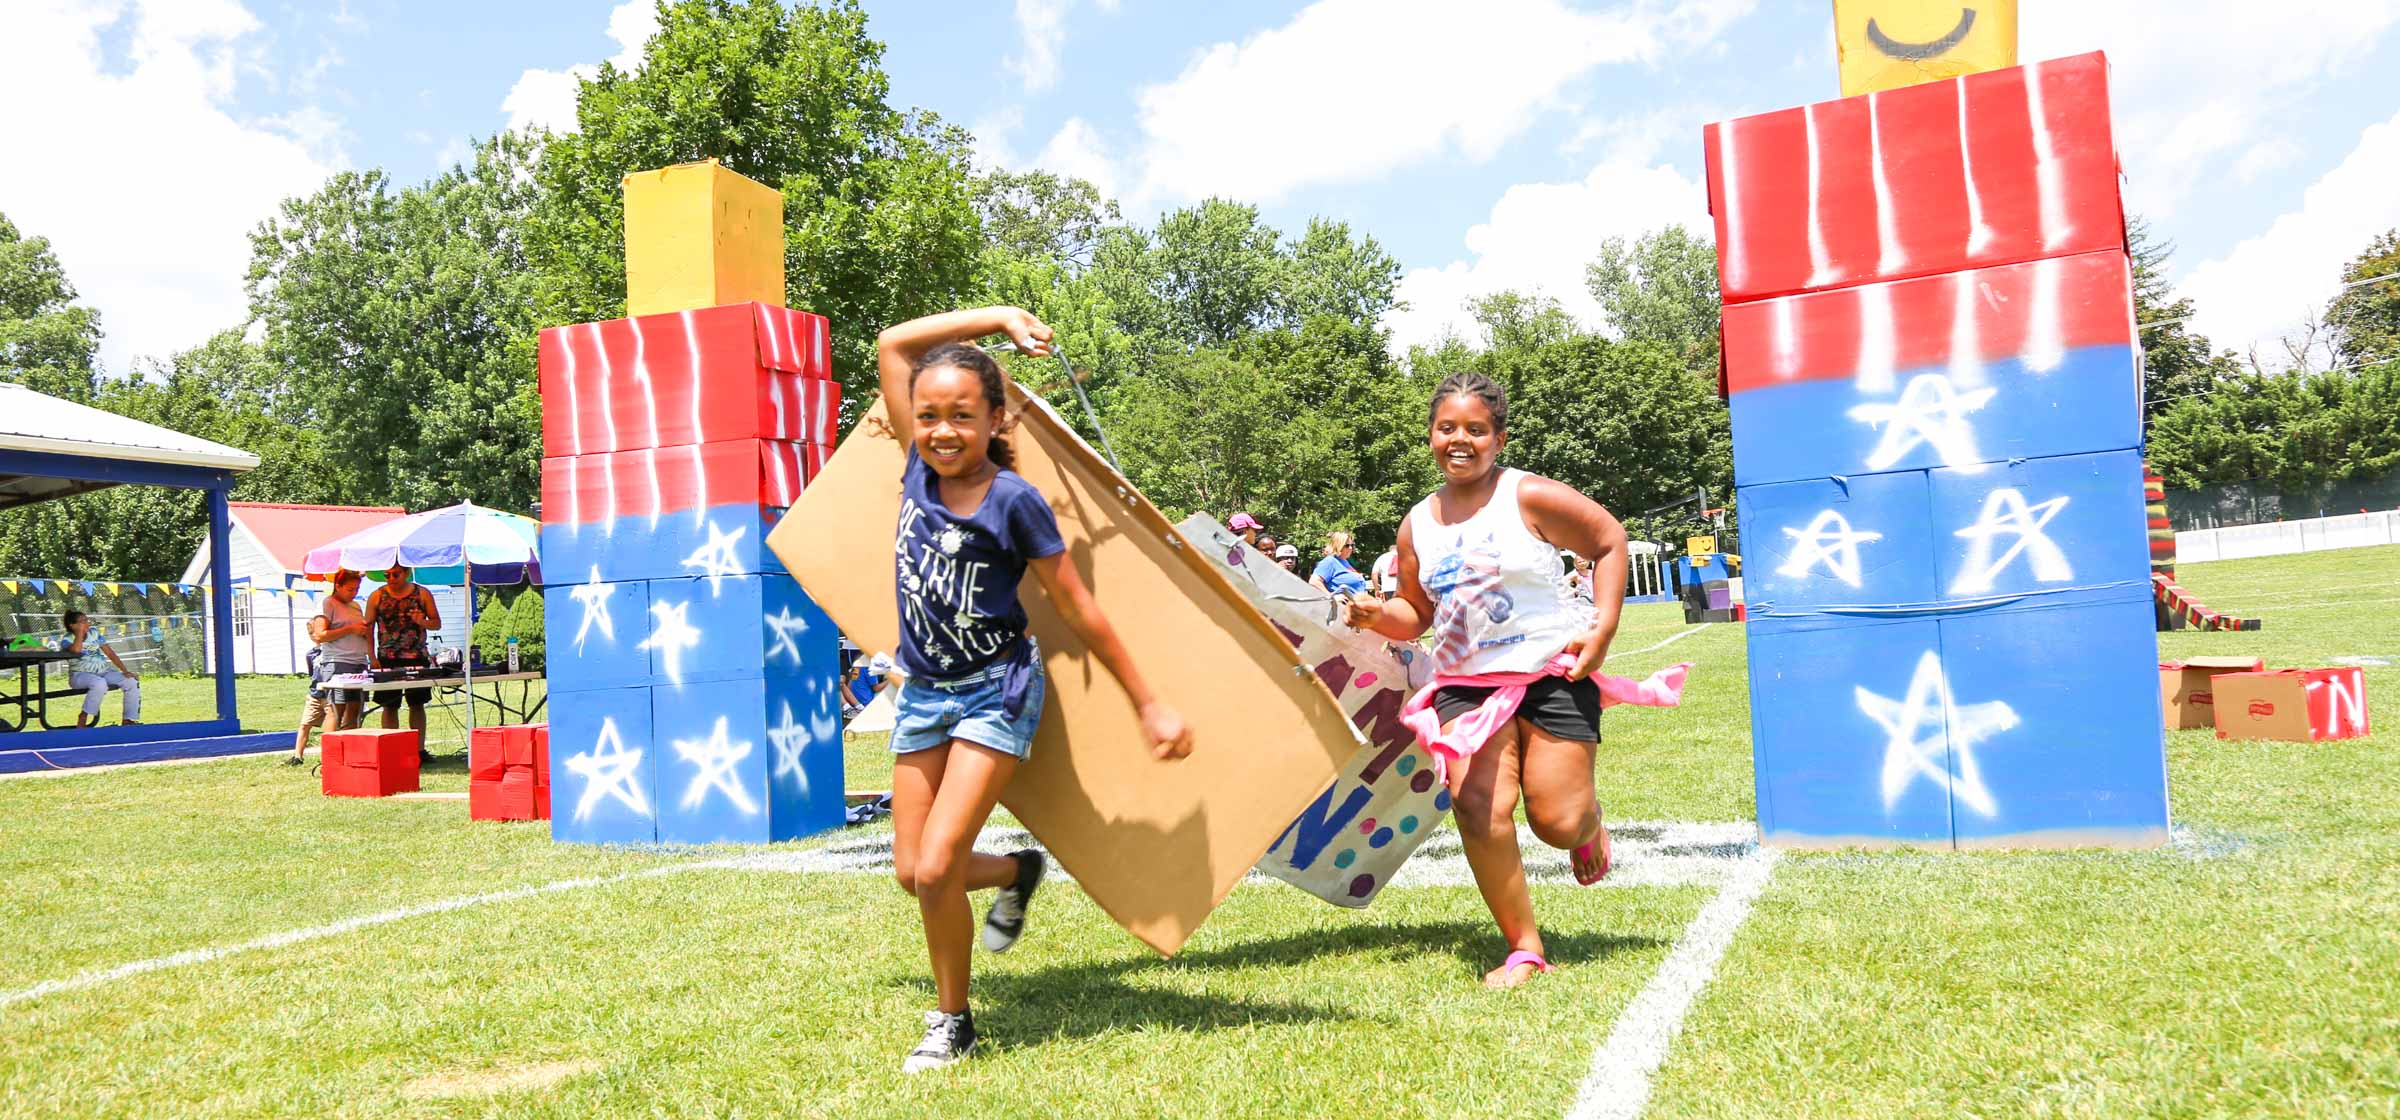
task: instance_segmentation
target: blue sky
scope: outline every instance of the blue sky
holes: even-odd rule
[[[1084,174],[1112,190],[1139,220],[1212,193],[1258,202],[1288,232],[1321,213],[1376,236],[1408,266],[1392,328],[1406,342],[1458,326],[1463,299],[1503,287],[1540,288],[1589,316],[1579,272],[1601,239],[1679,221],[1705,229],[1698,132],[1704,122],[1837,94],[1826,0],[1326,0],[1313,4],[1173,4],[1142,0],[1024,0],[978,3],[870,2],[898,103],[932,109],[976,132],[983,160]],[[525,122],[569,123],[573,72],[608,58],[637,65],[648,4],[585,0],[286,3],[273,0],[29,0],[0,12],[0,100],[50,108],[0,119],[0,213],[56,241],[73,277],[106,318],[110,368],[180,349],[241,320],[247,232],[283,197],[308,191],[337,168],[380,166],[402,183],[427,177],[477,137]],[[2331,293],[2335,268],[2400,214],[2400,0],[2023,0],[2022,58],[2107,49],[2128,201],[2178,247],[2174,274],[2221,345],[2267,345]]]

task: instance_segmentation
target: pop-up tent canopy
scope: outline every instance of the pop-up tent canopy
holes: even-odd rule
[[[229,531],[228,494],[237,473],[259,467],[260,459],[246,451],[32,390],[16,383],[0,383],[0,511],[125,484],[144,484],[203,490],[207,496],[208,536],[215,554],[225,554]],[[149,724],[18,732],[0,740],[0,771],[68,766],[253,750],[288,738],[288,732],[242,737],[236,712],[233,674],[221,671],[215,676],[216,719],[174,724]],[[218,667],[232,665],[230,588],[227,570],[214,566],[209,577],[210,638]]]

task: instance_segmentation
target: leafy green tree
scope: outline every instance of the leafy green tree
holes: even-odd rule
[[[73,303],[78,297],[45,237],[26,237],[5,215],[0,215],[0,377],[51,395],[87,402],[94,393],[101,331],[98,311]]]
[[[1296,322],[1326,315],[1358,324],[1373,324],[1396,305],[1396,288],[1402,265],[1371,236],[1353,237],[1348,223],[1319,217],[1311,219],[1303,235],[1289,248],[1292,266],[1282,301],[1287,316]]]
[[[1720,298],[1717,283],[1717,260],[1714,245],[1675,224],[1628,241],[1619,236],[1605,240],[1599,256],[1586,267],[1586,286],[1602,308],[1606,326],[1621,340],[1657,342],[1689,370],[1702,371],[1713,381],[1718,363]]]
[[[1343,444],[1341,427],[1319,413],[1299,406],[1271,374],[1211,348],[1163,358],[1145,375],[1122,383],[1106,422],[1130,480],[1174,519],[1204,510],[1222,520],[1237,510],[1252,512],[1285,533],[1323,532],[1325,503],[1340,501],[1355,471],[1356,453]]]
[[[1057,263],[1076,273],[1091,266],[1096,246],[1105,229],[1123,223],[1117,202],[1104,197],[1091,182],[1044,171],[1018,172],[996,170],[978,177],[974,184],[975,207],[986,246],[1021,259]]]
[[[576,132],[548,137],[537,175],[538,201],[526,236],[530,260],[539,275],[539,317],[545,325],[613,318],[625,313],[622,179],[627,173],[714,157],[735,171],[782,191],[788,304],[824,314],[832,321],[834,366],[855,409],[873,396],[873,338],[886,325],[960,305],[973,289],[980,243],[967,135],[930,114],[891,107],[882,44],[866,35],[866,16],[855,0],[792,8],[772,0],[676,0],[659,5],[659,26],[637,71],[626,73],[606,64],[579,88]]]
[[[2135,316],[2142,349],[2145,420],[2155,418],[2174,402],[2206,392],[2221,379],[2237,374],[2241,366],[2230,350],[2213,354],[2209,340],[2186,327],[2194,312],[2191,299],[2175,299],[2164,272],[2174,246],[2158,239],[2138,215],[2127,222],[2128,246],[2131,254]]]
[[[1711,383],[1691,375],[1683,355],[1656,341],[1618,342],[1587,333],[1533,347],[1496,349],[1486,354],[1487,371],[1509,389],[1511,401],[1509,464],[1565,482],[1619,512],[1637,512],[1707,487],[1711,495],[1730,495],[1732,471],[1728,416]]]
[[[2400,359],[2353,371],[2253,373],[2220,379],[2208,393],[2178,401],[2167,407],[2149,426],[2149,460],[2171,489],[2189,489],[2215,483],[2257,481],[2287,493],[2302,493],[2336,482],[2379,478],[2400,467]]]
[[[2334,332],[2333,347],[2339,365],[2354,365],[2400,357],[2400,228],[2381,234],[2343,269],[2342,278],[2346,287],[2328,308],[2324,322]]]
[[[310,197],[289,200],[255,232],[248,284],[253,316],[264,326],[267,357],[296,389],[288,415],[322,433],[329,470],[325,491],[424,509],[468,499],[506,508],[528,509],[538,493],[539,401],[535,382],[533,294],[523,230],[533,202],[533,143],[506,133],[481,144],[472,160],[420,186],[394,190],[382,171],[342,172]]]

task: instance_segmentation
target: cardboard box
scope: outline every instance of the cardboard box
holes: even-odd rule
[[[2165,728],[2171,730],[2206,729],[2216,727],[2212,681],[2217,676],[2228,673],[2258,673],[2264,671],[2263,659],[2255,657],[2199,657],[2183,661],[2160,662],[2159,666]]]
[[[629,174],[623,178],[627,303],[634,315],[683,311],[753,300],[781,306],[785,300],[783,198],[776,188],[751,180],[710,159]]]
[[[758,303],[742,303],[677,314],[651,315],[549,328],[540,333],[536,359],[542,407],[544,456],[552,458],[753,438],[832,443],[838,418],[840,387],[832,381],[828,321],[821,315]]]
[[[321,737],[324,761],[320,770],[322,793],[331,796],[377,797],[419,790],[419,734],[411,729],[388,730],[354,730],[329,733]]]
[[[2306,742],[2362,737],[2370,732],[2362,668],[2353,667],[2222,674],[2212,680],[2217,732],[2219,739],[2266,739]]]
[[[501,798],[501,782],[499,778],[471,778],[468,794],[471,820],[477,821],[510,819],[505,815]]]
[[[497,781],[505,768],[505,751],[506,727],[478,727],[471,732],[469,746],[470,781],[490,780]]]
[[[1948,0],[1834,0],[1836,42],[1843,95],[1853,96],[2013,67],[2017,64],[2017,5],[2015,0],[1980,0],[1970,7]]]

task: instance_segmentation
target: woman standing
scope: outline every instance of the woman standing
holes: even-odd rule
[[[1594,883],[1608,871],[1608,839],[1592,785],[1602,697],[1592,674],[1604,660],[1618,624],[1627,572],[1624,529],[1605,508],[1560,482],[1497,466],[1507,440],[1507,400],[1502,387],[1479,373],[1454,373],[1438,384],[1429,414],[1429,443],[1445,482],[1404,519],[1398,538],[1400,590],[1393,598],[1358,597],[1349,606],[1350,623],[1405,642],[1433,632],[1433,707],[1444,726],[1429,744],[1444,765],[1466,857],[1511,953],[1484,978],[1493,987],[1512,987],[1552,967],[1546,959],[1518,848],[1513,814],[1521,796],[1532,831],[1546,844],[1571,851],[1577,882]],[[1560,594],[1557,556],[1561,547],[1594,560],[1597,606],[1589,609]]]

